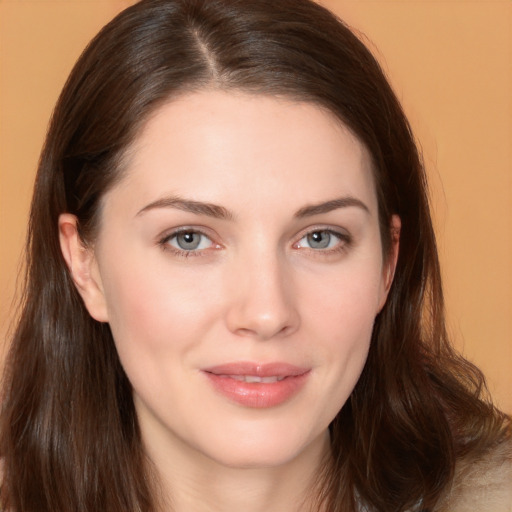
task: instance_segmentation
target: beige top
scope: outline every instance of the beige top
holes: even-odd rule
[[[436,508],[436,512],[512,512],[512,440],[501,444],[481,459],[464,461],[456,471],[454,483],[443,501]]]

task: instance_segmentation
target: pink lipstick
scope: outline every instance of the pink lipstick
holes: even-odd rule
[[[307,381],[310,370],[285,363],[279,363],[261,364],[249,362],[235,362],[207,368],[202,370],[216,391],[225,396],[232,401],[247,407],[258,408],[268,408],[280,405],[296,395]]]

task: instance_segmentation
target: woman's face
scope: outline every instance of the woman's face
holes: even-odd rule
[[[132,147],[124,178],[104,197],[101,223],[88,275],[79,288],[93,317],[110,324],[120,359],[133,387],[134,399],[144,441],[154,457],[207,458],[226,466],[253,467],[281,465],[324,443],[328,426],[345,402],[359,378],[367,356],[374,319],[384,303],[393,273],[394,258],[383,261],[375,192],[369,155],[356,138],[331,115],[311,104],[297,103],[263,96],[208,91],[186,95],[161,107],[151,118]]]

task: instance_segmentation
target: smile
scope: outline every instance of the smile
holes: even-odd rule
[[[232,402],[245,407],[256,408],[266,408],[278,406],[290,400],[297,395],[306,383],[310,374],[310,370],[285,363],[262,364],[243,362],[238,362],[213,367],[202,370],[215,391]]]

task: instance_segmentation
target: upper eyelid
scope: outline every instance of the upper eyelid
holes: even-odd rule
[[[173,228],[166,230],[161,233],[156,237],[158,241],[168,240],[182,233],[191,232],[200,234],[214,241],[215,236],[211,233],[209,229],[203,227],[197,226],[182,226]]]
[[[347,237],[352,238],[350,231],[345,228],[332,226],[328,225],[315,225],[317,226],[312,226],[304,229],[300,231],[295,237],[299,240],[303,238],[303,237],[315,232],[324,231],[332,233],[341,237]]]
[[[171,231],[168,235],[164,235],[163,238],[168,240],[180,235],[180,234],[187,233],[191,233],[198,234],[204,236],[209,239],[213,242],[212,237],[206,233],[202,231],[194,229],[183,229],[179,230]]]

